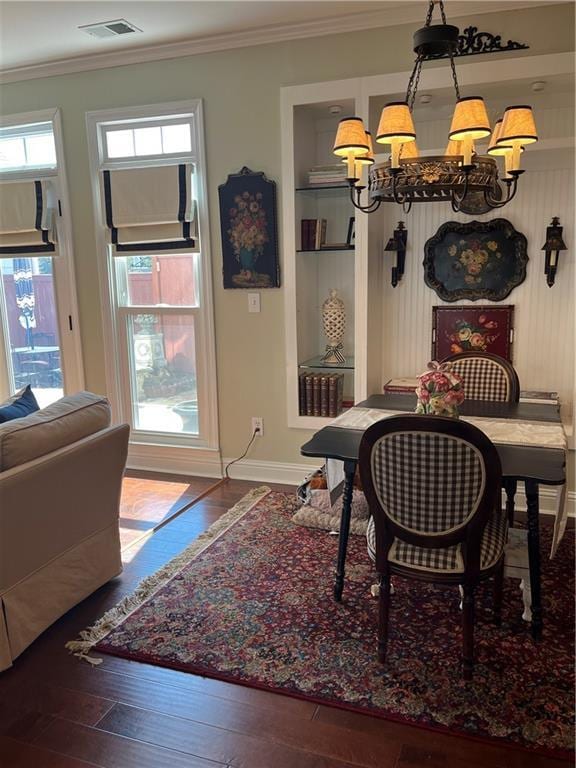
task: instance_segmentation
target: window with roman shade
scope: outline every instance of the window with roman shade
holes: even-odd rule
[[[50,186],[50,180],[39,180],[0,181],[0,257],[11,257],[23,254],[29,255],[40,254],[54,254],[56,250],[53,223],[53,211]]]
[[[101,174],[106,225],[109,231],[109,236],[115,255],[143,251],[165,251],[185,250],[189,252],[198,250],[198,242],[196,222],[196,206],[192,191],[193,164],[142,167],[117,170],[103,170]]]

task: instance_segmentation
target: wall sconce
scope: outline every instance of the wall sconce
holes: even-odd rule
[[[404,273],[405,265],[405,257],[407,241],[407,232],[402,221],[400,221],[392,236],[388,241],[384,249],[386,251],[396,251],[396,265],[391,268],[391,283],[394,288],[401,279]]]
[[[553,217],[551,225],[547,227],[546,234],[546,241],[542,249],[546,252],[545,263],[545,273],[548,286],[551,287],[554,283],[558,264],[559,252],[567,249],[562,237],[563,228],[559,226],[560,222],[558,217]]]

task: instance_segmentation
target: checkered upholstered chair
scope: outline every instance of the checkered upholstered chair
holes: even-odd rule
[[[449,356],[442,362],[451,362],[453,371],[462,377],[465,398],[469,400],[476,400],[510,402],[518,402],[520,390],[519,380],[516,372],[510,362],[499,356],[490,353],[480,352],[464,352]],[[509,478],[504,483],[507,499],[507,510],[510,527],[514,521],[514,504],[517,487],[517,481]]]
[[[453,371],[462,377],[465,396],[466,400],[475,400],[509,402],[518,402],[520,388],[517,374],[510,362],[497,355],[483,352],[464,352],[449,356],[441,362],[451,362]]]
[[[385,662],[387,640],[391,574],[433,583],[461,585],[463,592],[463,679],[472,678],[475,587],[481,581],[494,575],[494,620],[499,624],[501,608],[504,553],[508,527],[507,516],[500,510],[501,464],[496,448],[483,432],[470,424],[446,417],[410,414],[383,419],[365,431],[360,445],[359,464],[362,482],[371,512],[367,535],[369,556],[374,560],[379,580],[378,658]]]

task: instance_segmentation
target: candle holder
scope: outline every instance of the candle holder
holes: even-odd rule
[[[547,227],[546,234],[546,241],[542,249],[545,253],[545,272],[547,284],[550,288],[554,285],[560,250],[568,250],[562,238],[563,227],[559,226],[560,222],[559,217],[553,217],[551,225]]]
[[[396,252],[396,265],[391,268],[391,283],[394,288],[402,278],[405,268],[405,259],[407,240],[407,232],[402,221],[400,221],[392,236],[388,241],[384,249],[386,251]]]

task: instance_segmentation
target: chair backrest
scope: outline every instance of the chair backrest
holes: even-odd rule
[[[462,377],[465,399],[472,400],[518,402],[520,389],[517,373],[511,364],[502,357],[490,353],[476,352],[464,352],[449,356],[441,362],[452,362],[452,370]]]
[[[479,564],[481,534],[499,498],[501,481],[501,466],[498,452],[488,437],[473,425],[451,418],[411,414],[383,419],[364,432],[360,447],[360,470],[363,486],[375,522],[378,568],[379,550],[385,558],[394,537],[416,546],[439,548],[466,541],[470,562]]]

